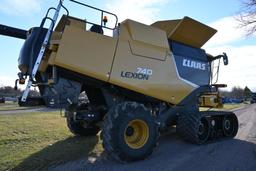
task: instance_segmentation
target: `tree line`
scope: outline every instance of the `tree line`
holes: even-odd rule
[[[244,89],[240,87],[236,86],[232,88],[231,91],[221,91],[221,95],[224,97],[240,99],[250,98],[251,97],[253,92],[246,86]],[[20,89],[16,90],[12,87],[10,86],[2,86],[4,87],[0,87],[0,97],[17,97],[22,95],[23,91]],[[30,96],[40,96],[40,93],[36,90],[31,90],[30,92]]]
[[[253,93],[247,86],[243,89],[243,88],[236,86],[232,88],[231,91],[220,91],[222,96],[225,97],[229,98],[242,99],[248,99],[252,97]]]
[[[23,91],[20,89],[15,90],[13,87],[9,86],[4,86],[0,87],[0,97],[11,97],[15,98],[21,96],[22,96]],[[36,90],[31,90],[29,94],[31,96],[40,96],[40,93]]]

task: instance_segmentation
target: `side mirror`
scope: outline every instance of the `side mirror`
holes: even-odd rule
[[[223,61],[224,65],[228,65],[228,57],[226,53],[223,53]]]

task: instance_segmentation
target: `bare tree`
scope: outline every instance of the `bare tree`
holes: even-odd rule
[[[19,90],[14,90],[14,88],[9,86],[3,86],[5,87],[0,87],[0,96],[9,97],[15,97],[20,95],[21,94],[21,90],[17,89]]]
[[[244,97],[247,98],[251,98],[252,94],[252,91],[246,86],[244,89]]]
[[[256,0],[244,0],[243,5],[242,13],[240,15],[238,19],[240,21],[241,27],[245,27],[247,29],[248,33],[248,35],[252,34],[256,32]]]
[[[233,98],[240,99],[244,98],[244,89],[243,89],[240,87],[233,87],[231,92],[233,97]]]
[[[240,99],[244,98],[244,89],[240,88],[242,87],[236,86],[234,87],[233,87],[231,91],[221,91],[221,95],[225,97],[231,98]]]
[[[23,91],[19,89],[17,90],[16,91],[13,87],[7,86],[3,86],[5,87],[0,87],[0,97],[4,96],[5,97],[14,97],[21,96],[23,92]],[[40,96],[40,94],[35,88],[34,90],[30,90],[29,96],[35,97],[36,96]]]

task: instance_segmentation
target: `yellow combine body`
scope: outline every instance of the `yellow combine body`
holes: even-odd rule
[[[222,103],[218,90],[222,85],[212,84],[213,76],[213,61],[223,58],[224,64],[228,65],[228,59],[226,54],[215,56],[208,55],[201,47],[218,31],[189,17],[175,20],[158,21],[150,25],[143,24],[129,19],[119,23],[116,15],[74,0],[70,0],[76,4],[88,7],[101,13],[101,24],[69,16],[69,12],[61,0],[57,8],[50,8],[40,27],[31,28],[28,32],[9,28],[9,35],[25,39],[18,62],[20,71],[19,78],[16,82],[25,83],[25,78],[30,77],[21,100],[25,102],[31,86],[37,86],[47,106],[53,105],[60,107],[65,107],[68,127],[75,135],[86,136],[95,136],[100,130],[104,148],[109,155],[118,160],[125,161],[141,160],[151,154],[157,143],[158,135],[172,125],[176,125],[178,134],[187,141],[197,144],[203,144],[210,140],[214,140],[224,137],[234,137],[238,129],[238,120],[233,112],[207,111],[199,111],[199,107],[221,107]],[[114,27],[108,27],[107,14],[116,19]],[[65,9],[67,14],[58,21],[58,16],[61,9]],[[49,28],[44,28],[44,22],[49,19],[52,23]],[[112,30],[113,36],[103,34],[105,30]],[[55,10],[55,14],[52,19],[48,15],[50,10]],[[86,95],[81,102],[79,97],[81,93]],[[7,34],[4,30],[2,34]]]
[[[156,22],[150,26],[130,20],[123,21],[115,31],[114,37],[111,37],[93,32],[86,31],[86,25],[85,21],[71,17],[63,16],[61,20],[57,26],[50,42],[50,48],[53,52],[48,56],[46,56],[41,65],[40,70],[44,72],[47,69],[48,65],[57,66],[91,77],[125,88],[132,90],[136,92],[162,100],[173,104],[177,104],[198,87],[198,86],[181,79],[175,65],[169,45],[168,41],[168,37],[173,40],[199,48],[217,31],[188,17],[181,20],[167,21]],[[165,30],[165,25],[173,25],[176,25],[170,30]],[[139,71],[144,69],[145,75],[139,75]],[[185,28],[194,28],[191,35],[191,30]],[[125,78],[135,78],[133,79],[123,79]],[[145,85],[143,82],[147,82]]]

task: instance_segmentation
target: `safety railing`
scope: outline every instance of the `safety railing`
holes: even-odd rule
[[[36,59],[34,66],[31,58],[30,65],[31,67],[33,64],[33,69],[32,66],[29,72],[29,80],[26,87],[25,91],[23,93],[21,100],[23,102],[25,102],[29,93],[30,89],[34,82],[36,74],[38,70],[39,66],[41,62],[45,51],[48,44],[53,30],[59,15],[61,8],[64,8],[66,11],[68,16],[69,13],[67,9],[63,6],[63,0],[60,0],[58,5],[57,8],[52,7],[48,9],[48,10],[40,25],[40,29],[35,39],[35,41],[38,40],[39,36],[42,31],[42,30],[44,27],[46,20],[50,20],[50,25],[47,32],[41,47]],[[49,17],[49,14],[51,10],[54,10],[55,12],[53,18]],[[35,43],[34,43],[31,49],[33,51],[35,47]]]
[[[103,28],[104,28],[108,29],[113,30],[117,27],[118,23],[118,19],[117,15],[107,11],[91,6],[75,0],[70,0],[70,1],[83,6],[89,8],[100,12],[101,14],[101,22],[100,26]],[[115,19],[115,23],[114,27],[108,27],[105,25],[104,24],[104,14],[107,14],[113,16]],[[86,20],[85,22],[93,25],[99,25],[99,24],[92,22]]]
[[[220,64],[220,60],[219,58],[217,62],[216,60],[217,64],[216,66],[214,62],[214,61],[209,64],[213,65],[210,67],[212,68],[211,71],[211,84],[216,84],[218,82],[219,76]]]
[[[48,19],[50,21],[50,25],[48,29],[38,55],[37,56],[35,63],[33,64],[32,58],[31,57],[30,66],[34,65],[33,66],[34,67],[30,67],[29,76],[29,80],[26,87],[25,91],[24,91],[22,96],[21,101],[25,102],[29,93],[31,87],[35,82],[35,77],[41,62],[47,46],[48,46],[50,38],[54,28],[59,15],[60,11],[62,8],[66,11],[67,15],[68,16],[69,16],[69,12],[67,8],[63,5],[63,0],[59,0],[59,4],[56,8],[52,7],[48,9],[45,16],[42,20],[41,24],[40,25],[40,29],[35,39],[35,43],[37,39],[38,41],[39,36],[44,28],[45,24],[45,23]],[[72,2],[83,6],[100,12],[101,14],[101,24],[100,26],[107,29],[114,30],[116,27],[118,23],[118,19],[117,15],[107,11],[91,6],[75,0],[69,0]],[[107,22],[107,18],[104,17],[104,13],[113,16],[115,19],[115,23],[114,27],[108,27],[104,24]],[[56,11],[55,12],[53,17],[49,17],[49,13],[52,11]],[[94,25],[98,25],[98,24],[88,21],[84,21],[87,23]],[[34,44],[31,49],[34,50],[35,46],[35,44]]]

